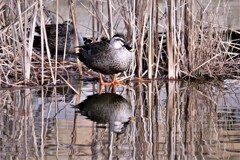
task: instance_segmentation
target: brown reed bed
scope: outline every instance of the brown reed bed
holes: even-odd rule
[[[239,75],[240,71],[239,68],[240,62],[239,53],[240,47],[239,43],[240,35],[239,31],[223,25],[221,22],[227,16],[230,6],[226,3],[220,2],[214,7],[210,7],[212,2],[206,4],[202,4],[197,1],[176,1],[172,0],[160,2],[157,0],[134,0],[102,1],[90,0],[88,6],[84,5],[81,1],[69,0],[69,18],[65,20],[72,20],[76,27],[76,15],[75,11],[80,8],[87,10],[92,19],[90,25],[85,27],[92,31],[90,36],[94,41],[104,36],[109,38],[115,33],[121,32],[125,34],[129,42],[135,50],[136,56],[135,62],[127,72],[121,75],[124,77],[146,77],[150,79],[162,78],[167,71],[169,79],[188,78],[196,78],[204,76],[213,77],[235,75]],[[51,12],[44,6],[46,2],[42,0],[38,1],[34,0],[17,1],[11,0],[9,1],[1,1],[0,6],[0,58],[0,83],[1,87],[11,86],[32,85],[67,83],[70,68],[81,75],[85,75],[87,71],[85,67],[82,72],[82,64],[64,61],[59,61],[57,51],[55,54],[55,58],[51,58],[51,54],[49,50],[43,51],[36,51],[33,47],[35,25],[42,26],[42,37],[41,42],[47,46],[41,48],[48,48],[46,33],[44,25],[51,23],[60,23],[64,20],[58,15],[60,6],[56,0],[57,9],[55,13]]]

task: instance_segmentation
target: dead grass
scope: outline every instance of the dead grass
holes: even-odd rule
[[[229,11],[229,4],[220,2],[213,8],[211,2],[205,4],[195,1],[190,3],[174,1],[163,1],[164,6],[159,4],[158,0],[151,1],[135,0],[122,0],[114,1],[108,0],[108,4],[104,1],[90,1],[90,7],[80,4],[83,8],[87,9],[92,17],[92,21],[91,26],[93,41],[103,36],[108,37],[113,34],[120,32],[124,33],[135,50],[136,56],[135,62],[131,67],[124,75],[126,77],[145,77],[147,74],[149,79],[162,77],[163,71],[168,71],[168,78],[173,79],[177,78],[207,76],[212,77],[230,75],[239,75],[239,47],[239,39],[232,40],[232,35],[240,35],[238,31],[225,26],[221,22],[227,15]],[[57,16],[58,10],[56,13],[50,12],[44,8],[45,1],[28,0],[24,1],[17,1],[11,0],[0,2],[0,41],[0,87],[28,85],[55,84],[59,82],[65,83],[67,81],[58,77],[64,73],[68,77],[69,68],[79,69],[77,63],[61,62],[57,58],[51,59],[49,50],[43,51],[39,53],[33,49],[34,31],[36,25],[41,25],[43,30],[46,23],[58,23],[62,20]],[[75,22],[76,17],[74,9],[79,7],[74,0],[69,0],[69,4],[71,4],[69,18]],[[42,37],[42,41],[47,45],[47,38],[44,30]],[[104,6],[108,7],[108,12],[104,11]]]

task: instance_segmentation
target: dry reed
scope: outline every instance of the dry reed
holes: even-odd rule
[[[91,8],[82,5],[76,5],[76,1],[69,1],[71,12],[69,16],[73,21],[76,29],[76,20],[75,9],[80,6],[88,10],[90,15],[92,15],[92,33],[93,41],[103,36],[109,37],[118,32],[123,32],[135,50],[136,58],[134,63],[130,69],[125,73],[125,77],[132,77],[136,76],[141,78],[146,76],[150,79],[164,77],[163,73],[168,71],[168,79],[174,79],[188,77],[192,77],[196,78],[204,76],[212,77],[230,75],[239,75],[239,31],[224,26],[220,22],[228,13],[228,4],[219,2],[216,7],[210,7],[212,2],[205,4],[193,1],[163,1],[161,6],[158,0],[151,1],[133,0],[103,1],[89,1]],[[51,59],[50,52],[48,48],[46,31],[44,25],[50,21],[57,24],[59,23],[58,14],[58,2],[56,2],[57,8],[56,15],[49,11],[43,6],[46,2],[42,0],[38,1],[33,0],[17,1],[10,0],[0,2],[1,15],[0,24],[0,55],[1,59],[0,72],[0,83],[1,87],[26,85],[36,85],[50,83],[55,85],[60,81],[66,83],[58,75],[64,72],[68,75],[68,68],[73,68],[77,69],[77,63],[59,62],[56,49],[55,60]],[[42,50],[40,54],[33,49],[34,36],[34,32],[36,24],[40,25],[43,32],[41,32],[41,37]],[[232,34],[238,37],[233,41]],[[108,9],[107,15],[105,9]],[[55,29],[58,30],[58,24]],[[47,48],[45,52],[43,48]]]

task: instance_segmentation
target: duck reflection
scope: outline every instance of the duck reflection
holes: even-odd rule
[[[82,102],[78,105],[77,106],[79,109],[81,114],[85,116],[86,116],[93,121],[97,122],[97,126],[99,124],[104,124],[109,123],[109,127],[110,131],[112,131],[116,133],[122,133],[125,131],[126,127],[129,122],[133,121],[133,113],[131,105],[126,99],[121,96],[117,94],[111,93],[102,93],[101,95],[97,94],[92,95],[87,97],[87,99]]]

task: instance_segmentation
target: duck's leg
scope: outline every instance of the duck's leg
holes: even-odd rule
[[[112,83],[108,82],[104,82],[102,78],[102,74],[100,73],[98,73],[99,75],[100,84],[103,85],[110,85]]]
[[[102,88],[104,85],[108,85],[112,84],[108,82],[104,82],[102,78],[102,74],[101,73],[97,73],[99,74],[100,85],[99,86],[99,94],[103,93],[102,92]]]
[[[112,87],[112,93],[116,93],[116,84],[113,84]]]
[[[101,73],[97,73],[99,74],[100,85],[102,85],[104,82],[102,78],[102,74]]]
[[[101,95],[102,93],[102,89],[103,85],[99,84],[99,93],[97,94]]]

